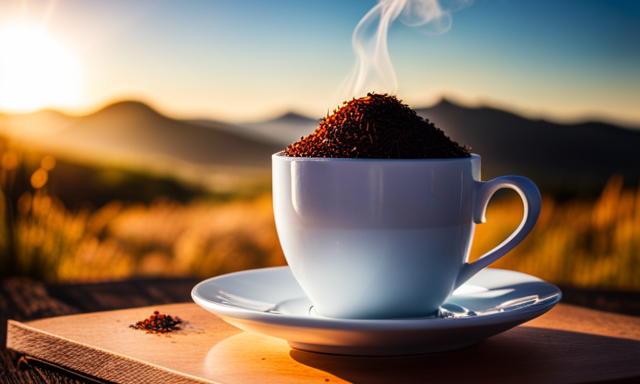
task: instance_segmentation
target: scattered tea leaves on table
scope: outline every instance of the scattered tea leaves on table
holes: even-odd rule
[[[129,327],[134,329],[147,331],[145,333],[156,334],[166,334],[175,331],[181,330],[181,325],[185,322],[177,316],[173,317],[169,315],[161,314],[157,311],[153,311],[155,313],[148,318],[138,322],[134,325],[130,325]]]

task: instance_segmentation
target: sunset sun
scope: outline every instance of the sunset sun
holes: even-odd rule
[[[0,30],[0,109],[12,112],[28,112],[47,107],[69,107],[77,104],[82,84],[82,75],[77,62],[73,56],[67,49],[41,30],[27,27],[14,27],[8,29]]]

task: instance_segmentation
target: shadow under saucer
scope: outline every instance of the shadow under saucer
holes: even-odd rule
[[[488,339],[477,345],[461,350],[436,354],[399,357],[361,357],[328,355],[295,350],[290,351],[291,358],[304,365],[324,371],[351,383],[432,382],[455,383],[459,382],[490,383],[502,382],[541,383],[594,382],[624,379],[635,380],[640,378],[640,341],[566,331],[521,326]]]
[[[322,380],[326,382],[377,383],[417,383],[432,382],[455,383],[461,382],[486,383],[510,382],[527,383],[607,382],[633,382],[640,378],[640,341],[561,330],[520,326],[468,348],[444,353],[396,357],[366,357],[331,355],[291,349],[285,341],[266,336],[244,332],[225,339],[210,350],[205,360],[206,369],[212,376],[229,383],[243,383],[262,376],[266,382],[291,383]]]

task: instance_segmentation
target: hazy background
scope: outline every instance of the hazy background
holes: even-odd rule
[[[317,121],[341,102],[335,94],[355,61],[350,39],[356,25],[377,1],[94,1],[0,1],[0,186],[2,191],[1,272],[3,276],[23,275],[50,281],[104,280],[141,276],[208,276],[243,269],[285,264],[274,227],[270,191],[270,155],[315,129]],[[544,203],[542,216],[532,235],[497,266],[524,271],[565,286],[640,291],[640,3],[633,1],[556,1],[476,0],[452,14],[451,28],[443,34],[422,34],[395,22],[388,35],[389,53],[395,69],[398,96],[455,139],[482,156],[484,180],[511,173],[530,177],[542,190]],[[499,193],[490,206],[487,224],[478,227],[472,257],[479,256],[501,242],[519,223],[523,206],[512,192]]]
[[[201,1],[138,0],[85,1],[79,0],[1,0],[0,5],[0,28],[19,23],[37,27],[46,26],[46,32],[66,47],[75,59],[83,76],[83,85],[75,98],[62,107],[66,113],[85,114],[122,98],[143,100],[175,118],[213,118],[234,121],[260,120],[293,110],[312,117],[320,117],[335,106],[334,93],[353,65],[351,35],[356,24],[376,2],[372,0],[307,2],[275,0]],[[453,27],[441,36],[424,36],[399,23],[393,25],[389,38],[389,48],[399,81],[399,95],[413,106],[434,104],[444,94],[468,105],[488,104],[497,105],[533,116],[546,116],[563,119],[604,118],[640,126],[638,102],[640,95],[639,4],[635,1],[572,0],[552,1],[479,0],[453,14]]]

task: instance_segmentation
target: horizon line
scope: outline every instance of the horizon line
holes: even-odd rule
[[[597,113],[590,114],[586,113],[581,116],[568,117],[554,116],[550,113],[532,111],[527,113],[527,108],[520,108],[516,106],[487,99],[480,99],[473,102],[464,101],[454,95],[443,95],[433,98],[435,101],[425,103],[417,107],[410,106],[414,110],[427,109],[432,108],[444,102],[450,103],[459,107],[470,109],[482,109],[487,108],[506,112],[531,121],[546,121],[561,125],[576,125],[588,123],[598,123],[612,125],[631,130],[640,130],[640,121],[632,121],[605,116]],[[279,108],[277,112],[265,114],[260,118],[245,120],[227,119],[209,116],[195,115],[189,117],[185,116],[176,116],[154,102],[149,101],[142,97],[125,97],[121,98],[114,98],[110,101],[102,103],[99,107],[86,108],[84,112],[76,113],[67,108],[48,107],[26,112],[11,112],[0,108],[0,116],[26,116],[46,112],[56,113],[65,117],[76,118],[81,118],[95,114],[111,106],[122,103],[136,103],[146,106],[162,116],[179,121],[206,120],[229,124],[240,125],[265,122],[278,119],[289,114],[300,116],[312,120],[320,120],[323,116],[315,118],[306,113],[301,112],[294,107],[286,108]]]

